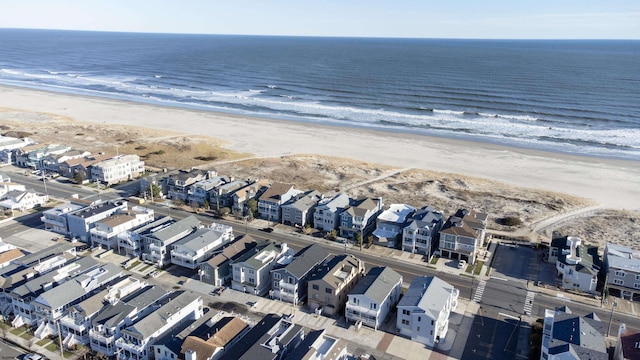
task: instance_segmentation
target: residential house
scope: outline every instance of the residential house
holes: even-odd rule
[[[88,206],[86,203],[78,203],[71,201],[57,207],[43,211],[41,219],[46,230],[55,232],[64,235],[68,235],[69,233],[67,214],[75,212]]]
[[[448,330],[450,313],[457,307],[459,291],[436,276],[421,276],[414,279],[397,306],[397,314],[396,323],[397,333],[432,348],[440,341],[446,337]]]
[[[327,259],[328,255],[327,251],[317,244],[313,244],[302,249],[296,254],[291,262],[285,265],[278,266],[271,270],[272,289],[270,293],[270,298],[292,303],[296,305],[307,297],[307,279],[314,269]]]
[[[80,178],[84,180],[89,180],[91,173],[90,167],[102,161],[112,158],[112,155],[101,153],[95,154],[90,154],[77,158],[68,159],[58,164],[58,173],[62,176],[71,179],[75,179],[77,174],[80,173]]]
[[[338,193],[332,197],[323,199],[319,201],[313,214],[314,220],[313,224],[315,228],[325,232],[329,232],[340,227],[340,214],[350,205],[350,199],[345,193]]]
[[[246,186],[235,191],[232,196],[232,212],[239,215],[244,216],[249,215],[249,201],[258,197],[267,189],[269,183],[265,178],[260,180],[248,180],[249,184]]]
[[[7,266],[13,261],[25,255],[21,250],[17,248],[12,248],[14,249],[9,249],[1,252],[0,255],[0,269],[1,269]]]
[[[221,252],[205,262],[200,263],[200,268],[199,273],[201,281],[210,284],[218,286],[223,286],[232,279],[232,271],[231,264],[244,254],[257,246],[258,244],[252,237],[245,235],[226,246]]]
[[[67,221],[69,231],[68,236],[79,240],[86,243],[90,243],[90,229],[94,227],[95,223],[108,217],[116,213],[126,211],[128,204],[126,200],[111,200],[113,201],[99,202],[95,203],[89,206],[83,207],[78,210],[71,212],[65,214]]]
[[[382,212],[383,206],[383,202],[381,198],[376,199],[368,198],[364,198],[352,201],[351,205],[342,212],[340,216],[340,236],[348,238],[354,238],[357,233],[361,234],[363,241],[372,232],[375,227],[375,218]]]
[[[49,173],[54,173],[59,174],[61,164],[69,160],[80,159],[90,155],[90,152],[86,151],[72,149],[60,154],[49,154],[45,156],[42,160],[42,165],[41,169]]]
[[[347,345],[345,341],[327,334],[325,329],[312,331],[308,332],[302,341],[294,350],[290,352],[286,359],[297,360],[345,360],[349,359],[347,351]]]
[[[115,344],[119,352],[119,356],[128,359],[141,360],[154,359],[150,347],[155,341],[163,336],[173,328],[184,321],[194,321],[200,318],[203,314],[203,302],[201,296],[191,291],[183,291],[171,295],[171,300],[150,314],[127,327],[121,331],[122,337],[116,340]]]
[[[245,335],[250,328],[244,321],[236,317],[225,317],[220,320],[208,328],[203,328],[204,331],[194,331],[185,338],[181,345],[180,353],[183,358],[191,360],[214,360],[219,358],[225,350],[230,348]]]
[[[381,212],[376,219],[376,228],[373,234],[377,244],[388,247],[395,248],[396,246],[396,241],[400,236],[405,225],[409,217],[415,212],[415,208],[409,205],[403,204],[391,204],[389,208]]]
[[[384,322],[387,316],[398,301],[401,295],[403,279],[401,275],[396,272],[389,267],[374,267],[366,274],[348,294],[348,299],[346,305],[345,314],[347,321],[364,324],[377,330]]]
[[[170,217],[164,216],[166,217],[161,217],[151,222],[121,233],[117,235],[118,253],[136,257],[140,257],[144,251],[148,251],[147,247],[144,240],[144,235],[149,235],[158,230],[175,222],[175,220]]]
[[[210,173],[206,171],[194,169],[190,171],[179,170],[177,173],[170,174],[161,180],[163,187],[162,191],[169,198],[183,201],[187,201],[189,195],[188,190],[194,184],[198,182],[217,175],[215,172]]]
[[[85,272],[76,276],[68,281],[44,291],[33,301],[35,317],[38,327],[34,332],[34,336],[41,339],[51,334],[58,334],[58,330],[56,326],[57,321],[67,314],[70,307],[80,302],[90,296],[94,291],[99,289],[123,275],[123,271],[121,267],[112,263],[108,263]]]
[[[209,258],[219,248],[233,240],[234,236],[232,227],[227,225],[212,223],[209,227],[201,228],[181,239],[173,243],[170,247],[170,253],[171,263],[191,269],[196,269],[200,263]]]
[[[292,184],[278,183],[274,183],[258,198],[258,212],[261,218],[267,219],[271,222],[280,222],[281,216],[281,206],[293,197],[303,192],[299,190],[296,190]]]
[[[11,182],[8,180],[4,181],[5,179],[4,177],[0,183],[0,199],[2,199],[6,198],[7,194],[13,191],[19,191],[24,192],[27,190],[26,189],[25,185]],[[10,178],[5,178],[8,179]]]
[[[249,185],[249,181],[240,180],[236,180],[222,184],[214,188],[209,191],[210,205],[213,208],[227,208],[231,209],[233,206],[233,197],[236,191],[246,187]]]
[[[118,235],[126,231],[151,222],[154,218],[154,210],[139,206],[133,206],[131,210],[126,212],[116,213],[108,217],[94,223],[94,227],[90,229],[90,239],[92,247],[100,246],[109,250],[118,248]]]
[[[322,199],[322,195],[317,190],[312,190],[295,196],[281,206],[282,220],[282,224],[293,226],[297,226],[304,227],[313,221],[313,211],[318,202]]]
[[[91,350],[110,356],[115,355],[117,351],[116,342],[121,336],[121,331],[125,328],[131,325],[136,321],[145,317],[168,302],[169,298],[167,292],[156,286],[146,286],[114,303],[106,306],[92,319],[91,326],[89,333]]]
[[[552,360],[570,359],[587,360],[608,360],[609,358],[605,337],[605,325],[594,312],[584,316],[573,315],[570,309],[567,306],[553,310],[547,309],[545,313],[543,328],[541,359]]]
[[[234,345],[229,348],[220,358],[220,360],[271,360],[282,359],[299,345],[304,337],[303,327],[293,323],[293,316],[280,316],[273,314],[267,314],[254,326]]]
[[[157,227],[149,230],[148,232],[141,234],[144,245],[142,257],[143,261],[153,264],[160,268],[167,266],[171,263],[171,257],[170,253],[171,245],[181,239],[193,233],[202,227],[201,222],[192,215],[178,221],[171,219]]]
[[[425,206],[414,213],[408,220],[408,224],[403,228],[402,237],[402,250],[417,254],[422,254],[427,255],[427,260],[431,259],[437,245],[438,234],[444,223],[444,216],[442,212],[438,212],[433,208],[429,206]]]
[[[49,155],[61,154],[71,150],[71,147],[66,145],[50,144],[31,144],[33,145],[24,146],[14,150],[16,166],[37,169],[42,169],[44,159]]]
[[[33,144],[33,140],[26,138],[18,138],[7,136],[0,135],[0,166],[11,165],[9,164],[15,163],[15,153],[17,149]]]
[[[439,252],[442,257],[463,260],[471,264],[475,264],[478,253],[484,242],[485,230],[487,215],[482,213],[462,209],[457,211],[455,215],[451,216],[443,226],[439,233]]]
[[[110,185],[128,181],[133,179],[144,173],[145,169],[144,165],[144,161],[140,160],[139,156],[135,154],[130,154],[126,155],[119,155],[106,160],[101,161],[92,165],[90,168],[90,177],[92,181],[98,181],[104,184]]]
[[[550,253],[558,255],[549,255],[558,259],[555,262],[558,274],[562,279],[563,288],[568,289],[575,289],[590,293],[595,293],[599,270],[600,272],[601,264],[598,254],[598,246],[593,246],[583,245],[581,239],[577,237],[565,237],[553,239],[550,248]]]
[[[188,197],[187,202],[194,205],[203,206],[207,202],[211,208],[211,203],[209,193],[218,187],[228,182],[230,179],[223,177],[219,176],[215,176],[210,178],[199,181],[193,184],[189,187],[187,191]]]
[[[308,307],[319,313],[323,313],[332,316],[337,316],[341,314],[347,300],[347,294],[353,289],[363,276],[364,270],[364,263],[359,259],[351,255],[338,255],[326,260],[318,267],[313,272],[308,279],[308,296],[307,301]]]
[[[282,243],[274,241],[267,241],[246,252],[235,261],[232,265],[232,289],[260,296],[265,295],[270,288],[271,280],[271,276],[270,271],[277,265],[279,260],[284,257],[290,256],[290,251],[286,243]]]
[[[105,296],[109,291],[103,290],[70,307],[67,312],[59,321],[63,346],[68,349],[74,348],[77,345],[87,346],[90,340],[89,335],[89,331],[91,328],[91,321],[106,304]]]
[[[629,247],[608,242],[605,244],[604,263],[604,269],[606,276],[606,286],[610,294],[614,294],[619,296],[624,299],[634,300],[640,293],[640,253],[634,251]]]
[[[640,359],[640,332],[629,330],[624,323],[621,323],[619,328],[617,340],[613,356],[613,360],[629,360]]]
[[[49,198],[48,194],[39,193],[31,189],[25,191],[15,190],[11,191],[4,195],[5,200],[0,201],[0,207],[8,210],[25,212],[27,210],[42,206],[48,202]]]

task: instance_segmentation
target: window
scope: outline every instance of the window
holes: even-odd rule
[[[434,320],[431,320],[431,325],[434,326]]]
[[[370,309],[374,309],[373,310],[377,309],[377,304],[375,303],[371,303],[370,305]]]
[[[418,316],[417,320],[420,322],[421,320],[421,316]]]
[[[624,277],[625,275],[624,271],[620,270],[616,270],[615,273],[616,276]]]
[[[410,311],[405,309],[402,310],[403,315],[410,315]]]
[[[281,274],[279,273],[274,273],[274,279],[276,280],[280,280],[281,278]]]
[[[640,275],[635,275],[635,279],[636,281],[640,280]]]
[[[405,319],[402,319],[401,322],[403,325],[410,325],[410,321]]]
[[[278,281],[274,281],[273,286],[274,288],[278,288],[279,284],[279,282]]]
[[[417,327],[417,332],[420,332],[421,330],[420,326]]]
[[[313,290],[319,290],[319,285],[315,284],[313,284],[312,287]]]
[[[634,286],[635,289],[640,289],[640,283],[635,283]]]
[[[327,294],[332,294],[332,289],[330,288],[326,288],[325,291]]]
[[[613,279],[613,283],[616,285],[622,285],[624,284],[624,280],[620,279]]]

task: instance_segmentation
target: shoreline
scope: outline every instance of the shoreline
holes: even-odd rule
[[[640,209],[640,186],[640,161],[576,155],[502,145],[476,141],[354,127],[297,122],[151,104],[116,99],[0,85],[0,108],[30,112],[49,113],[88,123],[137,126],[146,128],[171,131],[189,135],[207,136],[222,141],[224,147],[234,151],[262,156],[275,156],[289,154],[312,154],[341,157],[403,168],[415,168],[483,178],[520,186],[570,194],[592,199],[607,207],[623,209]]]

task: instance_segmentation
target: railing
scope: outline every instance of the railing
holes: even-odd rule
[[[114,340],[114,335],[111,335],[107,336],[93,329],[90,329],[89,332],[90,337],[102,343],[109,344],[113,344]]]

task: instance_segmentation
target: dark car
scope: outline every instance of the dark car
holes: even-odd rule
[[[258,230],[263,231],[269,233],[273,232],[273,228],[269,228],[271,227],[267,228],[262,228]]]

